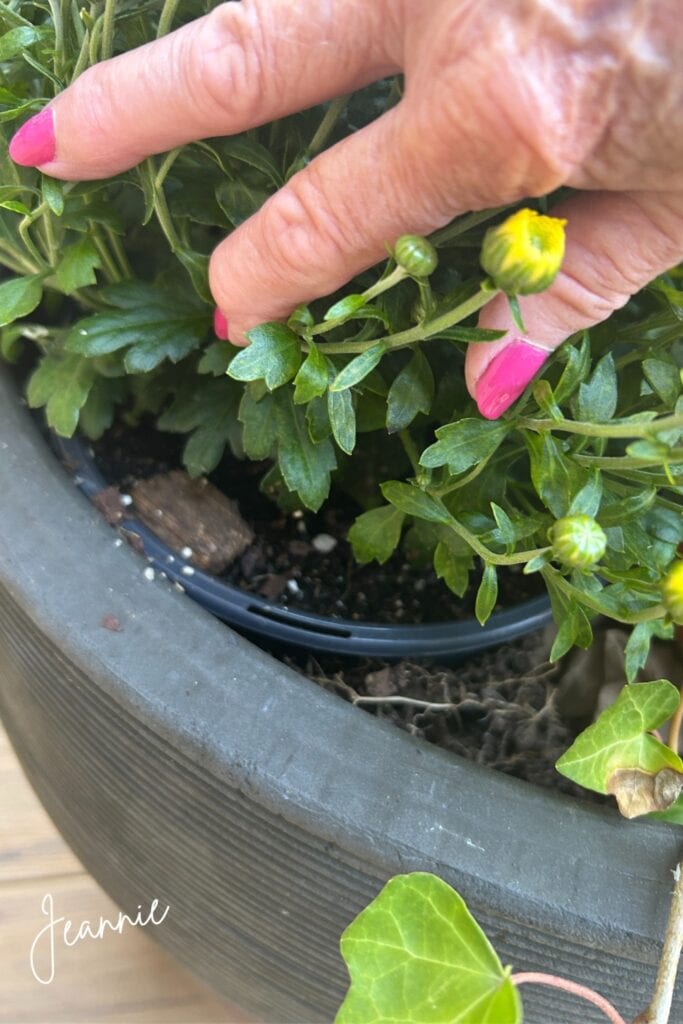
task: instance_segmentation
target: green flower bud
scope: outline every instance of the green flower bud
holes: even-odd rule
[[[558,519],[549,532],[554,558],[566,566],[573,568],[586,569],[598,562],[604,554],[607,546],[607,539],[600,525],[590,516],[583,514],[577,514]]]
[[[671,567],[662,581],[661,587],[663,602],[673,622],[679,625],[683,625],[683,560],[679,559]]]
[[[531,209],[522,209],[509,217],[501,224],[488,230],[484,238],[480,260],[482,266],[498,288],[507,293],[525,295],[543,291],[550,286],[558,273],[564,256],[565,243],[564,220],[539,214]]]
[[[420,278],[430,276],[438,265],[438,255],[434,246],[423,236],[408,234],[400,237],[395,244],[393,255],[398,265],[404,269],[411,276]]]

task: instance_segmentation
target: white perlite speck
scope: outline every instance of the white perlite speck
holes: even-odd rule
[[[314,537],[311,542],[314,549],[320,553],[325,554],[329,553],[336,548],[338,543],[337,539],[328,534],[322,533]]]
[[[186,576],[191,576],[195,574],[195,570],[192,566],[186,565],[181,570],[182,574]]]
[[[120,497],[120,501],[123,506],[128,507],[133,504],[133,499],[131,495],[127,494],[122,494]]]
[[[184,546],[181,551],[181,556],[186,559],[192,558],[193,553],[193,549],[188,546]]]
[[[155,578],[155,570],[151,567],[146,567],[143,573],[146,580],[153,581]]]

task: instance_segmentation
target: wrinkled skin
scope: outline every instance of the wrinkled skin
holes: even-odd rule
[[[680,0],[247,0],[220,5],[209,15],[156,42],[91,68],[53,102],[58,157],[42,169],[60,179],[98,178],[118,173],[150,155],[198,138],[234,133],[333,97],[394,72],[406,72],[404,100],[376,122],[318,157],[217,248],[211,263],[211,286],[218,305],[229,318],[231,340],[244,342],[244,331],[257,322],[285,316],[296,304],[332,290],[385,256],[385,244],[405,232],[428,233],[458,214],[542,194],[564,184],[586,191],[565,201],[557,213],[568,218],[568,249],[563,271],[548,292],[521,301],[530,340],[549,351],[574,331],[602,320],[649,280],[683,258],[683,23]],[[472,346],[467,357],[467,385],[474,396],[487,363],[512,340],[512,334],[493,345]],[[511,327],[505,301],[496,300],[481,315],[484,326]]]

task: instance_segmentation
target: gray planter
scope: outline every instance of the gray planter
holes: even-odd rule
[[[164,924],[150,933],[225,996],[269,1024],[331,1021],[346,988],[346,974],[336,945],[342,929],[393,873],[418,869],[436,872],[461,891],[502,956],[518,970],[552,970],[595,987],[615,1001],[626,1018],[643,1008],[652,984],[679,845],[677,830],[653,823],[626,823],[617,815],[465,763],[379,722],[315,686],[247,643],[162,581],[146,581],[142,561],[115,538],[57,464],[2,370],[0,385],[0,712],[24,768],[46,808],[87,869],[130,915],[154,898],[172,907]],[[604,1019],[564,994],[525,988],[526,1024],[584,1024]],[[124,630],[115,633],[100,625],[106,615],[117,617]],[[672,1019],[683,1019],[683,995],[679,990]]]

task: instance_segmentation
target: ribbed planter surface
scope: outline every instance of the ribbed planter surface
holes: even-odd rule
[[[501,954],[517,970],[551,970],[591,985],[613,1000],[627,1019],[643,1009],[651,988],[682,834],[671,826],[621,820],[617,815],[473,766],[381,723],[309,682],[239,637],[162,581],[145,580],[143,560],[122,546],[60,468],[5,377],[0,376],[0,712],[26,772],[58,828],[105,890],[130,914],[155,898],[172,907],[163,926],[148,932],[225,996],[268,1024],[316,1024],[331,1020],[346,988],[346,972],[337,951],[340,932],[392,874],[412,870],[435,871],[462,893]],[[565,994],[524,988],[525,1024],[591,1024],[605,1019]],[[679,990],[671,1021],[683,1019],[683,995]],[[102,628],[105,615],[118,618],[122,632]]]

